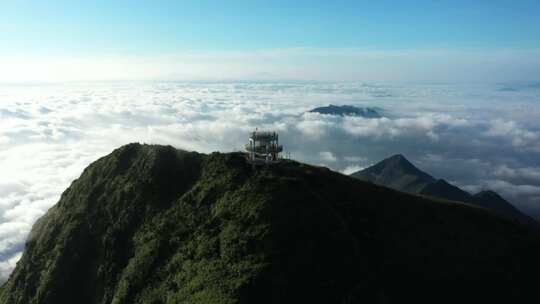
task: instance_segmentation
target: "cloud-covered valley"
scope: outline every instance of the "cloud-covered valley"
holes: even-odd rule
[[[169,144],[179,148],[204,152],[241,150],[249,132],[256,128],[277,130],[286,149],[294,159],[348,173],[368,166],[390,155],[400,153],[434,176],[446,179],[472,192],[488,188],[497,191],[523,211],[540,219],[540,88],[531,85],[495,85],[369,85],[360,83],[264,82],[202,83],[131,83],[0,86],[0,273],[5,279],[20,256],[25,239],[36,219],[57,201],[60,195],[88,164],[119,146],[131,142]],[[342,117],[306,112],[315,107],[328,104],[366,106],[382,108],[383,117],[374,119],[346,116]]]

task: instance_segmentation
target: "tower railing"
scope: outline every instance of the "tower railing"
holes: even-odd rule
[[[279,162],[281,158],[280,154],[283,150],[283,146],[279,144],[279,136],[276,132],[260,131],[257,130],[251,133],[250,132],[249,143],[245,145],[245,149],[247,158],[250,163],[254,164],[269,164]]]

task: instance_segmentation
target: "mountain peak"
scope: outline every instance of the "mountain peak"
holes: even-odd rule
[[[351,174],[353,177],[379,184],[385,185],[398,190],[413,193],[418,193],[426,185],[435,181],[435,179],[428,174],[420,170],[415,166],[401,154],[397,154],[387,158],[368,168]]]
[[[385,162],[393,162],[398,164],[414,166],[404,155],[400,154],[396,154],[394,155],[389,157],[382,161]]]
[[[331,104],[327,106],[318,107],[311,110],[308,112],[320,113],[320,114],[340,116],[355,116],[367,118],[380,118],[382,117],[377,108],[363,107],[358,107],[350,105],[333,105]]]
[[[383,168],[387,168],[392,167],[392,168],[404,170],[410,173],[419,174],[424,173],[421,171],[416,167],[406,158],[401,154],[396,154],[385,159],[373,166],[377,166]]]
[[[406,192],[425,195],[433,197],[462,202],[478,206],[492,210],[505,217],[519,222],[535,229],[540,229],[540,224],[535,220],[520,211],[510,203],[505,200],[496,192],[489,190],[482,191],[474,195],[472,195],[453,185],[444,179],[436,179],[418,169],[401,154],[397,154],[387,158],[376,164],[370,167],[352,174],[353,177]]]

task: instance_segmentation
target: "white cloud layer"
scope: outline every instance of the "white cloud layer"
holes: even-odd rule
[[[490,188],[499,192],[518,207],[536,216],[540,217],[540,133],[539,108],[540,86],[536,84],[516,84],[508,91],[508,85],[370,85],[354,82],[350,83],[284,82],[186,83],[163,82],[159,83],[133,83],[38,85],[0,85],[0,273],[5,279],[19,258],[26,237],[36,219],[58,200],[60,195],[88,164],[119,146],[131,142],[170,144],[180,148],[202,152],[239,150],[244,144],[248,132],[256,128],[277,130],[286,149],[296,159],[309,163],[326,165],[337,171],[352,173],[393,154],[401,153],[435,176],[454,181],[472,192]],[[381,107],[385,118],[367,119],[356,117],[338,117],[305,112],[315,107],[332,103]],[[262,54],[270,59],[281,54]]]

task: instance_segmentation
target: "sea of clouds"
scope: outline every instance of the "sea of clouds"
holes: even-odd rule
[[[172,83],[133,83],[29,85],[0,85],[0,276],[4,281],[20,257],[24,242],[34,222],[59,200],[60,195],[88,164],[123,144],[134,142],[172,145],[179,148],[203,152],[240,150],[247,140],[248,133],[256,128],[277,130],[287,151],[297,160],[317,165],[323,165],[348,174],[366,167],[394,154],[401,153],[421,168],[436,177],[446,179],[471,192],[489,189],[497,191],[523,211],[540,219],[540,84],[490,85],[374,85],[357,83],[281,82]],[[332,116],[306,112],[313,108],[330,104],[378,107],[385,117],[378,119]]]

